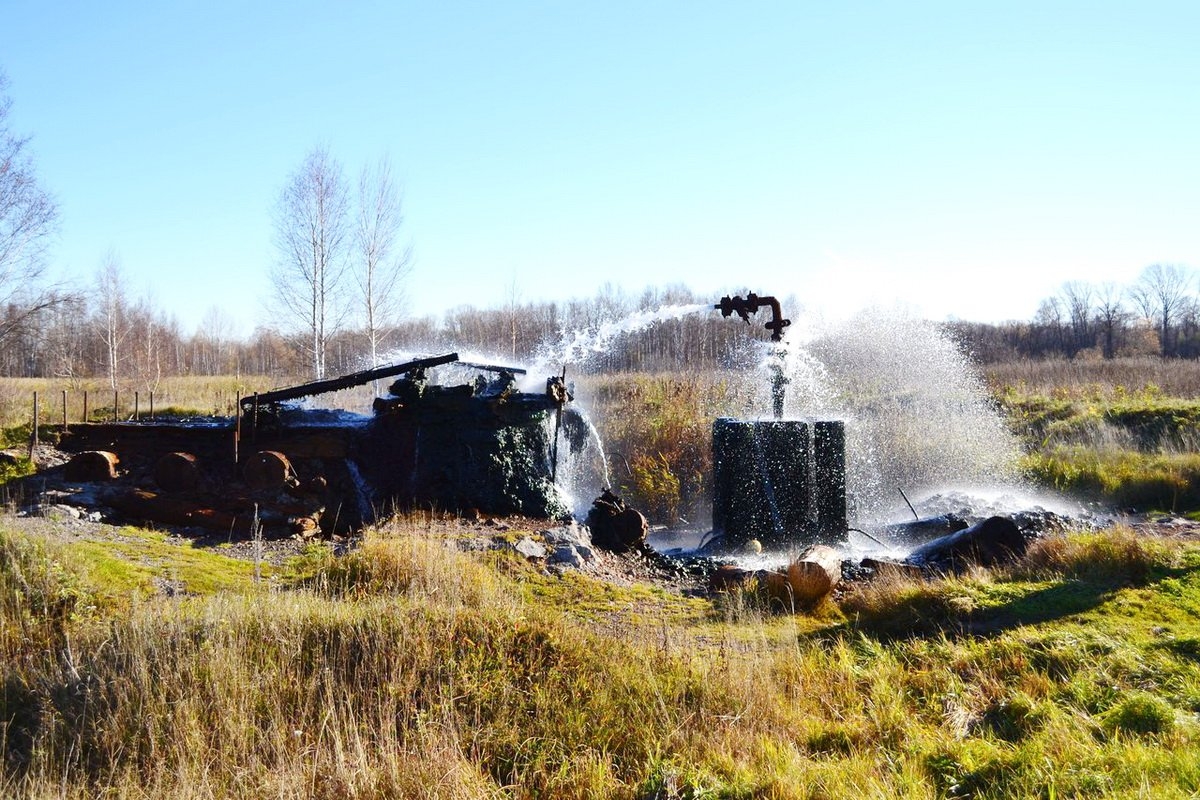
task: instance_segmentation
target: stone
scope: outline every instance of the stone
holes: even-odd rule
[[[553,565],[559,565],[577,569],[582,569],[585,565],[585,561],[580,552],[572,544],[561,544],[556,546],[554,550],[547,559],[547,563]]]
[[[623,500],[606,488],[601,496],[596,499],[587,517],[587,525],[591,532],[593,544],[601,549],[620,554],[636,550],[647,549],[646,538],[649,528],[646,518],[639,512],[627,506]]]
[[[512,546],[514,550],[523,556],[528,559],[544,559],[547,555],[547,549],[542,543],[538,542],[530,537],[526,536],[521,539]]]

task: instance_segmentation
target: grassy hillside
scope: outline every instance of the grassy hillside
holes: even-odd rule
[[[108,546],[56,532],[21,532],[0,521],[0,795],[19,797],[486,797],[625,798],[772,797],[1189,797],[1200,791],[1200,543],[1143,539],[1123,530],[1046,541],[1014,569],[924,584],[891,579],[855,589],[808,616],[772,613],[750,596],[687,599],[649,586],[618,587],[575,574],[559,579],[505,554],[462,554],[445,542],[462,531],[404,522],[373,533],[362,548],[337,558],[318,546],[283,566],[234,561],[219,552],[177,546],[150,532],[126,529]]]
[[[1200,387],[1200,374],[1188,362],[1136,361],[1126,362],[1124,372],[1107,362],[1075,365],[1052,363],[996,366],[987,376],[997,403],[1013,430],[1025,444],[1024,466],[1033,479],[1055,489],[1114,507],[1187,513],[1200,510],[1200,404],[1195,390]],[[1149,379],[1154,377],[1167,381],[1171,392]]]

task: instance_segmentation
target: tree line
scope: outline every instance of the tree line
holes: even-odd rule
[[[0,326],[13,323],[0,342],[0,376],[103,380],[117,386],[153,389],[163,377],[178,375],[263,375],[287,382],[312,376],[312,331],[260,326],[248,337],[233,337],[231,320],[213,308],[193,333],[182,330],[177,320],[148,299],[131,296],[117,260],[108,259],[88,292],[76,293],[32,315],[10,305],[0,316]],[[440,315],[403,319],[374,331],[359,327],[341,327],[326,334],[323,357],[328,374],[343,374],[423,354],[457,351],[465,360],[480,359],[502,365],[525,366],[544,357],[548,367],[561,366],[552,355],[561,344],[572,342],[578,332],[590,333],[636,314],[710,303],[685,287],[649,288],[635,295],[607,285],[596,296],[559,302],[521,302],[514,300],[496,309],[462,305]],[[732,366],[752,339],[766,339],[766,330],[724,319],[713,311],[668,318],[626,334],[615,332],[606,339],[612,346],[594,352],[587,348],[572,350],[573,369],[593,371],[667,370],[693,366]]]
[[[960,321],[948,325],[966,349],[982,362],[995,363],[1023,358],[1110,359],[1123,356],[1158,355],[1164,358],[1200,359],[1200,297],[1196,272],[1185,265],[1155,263],[1144,268],[1134,283],[1126,286],[1111,282],[1097,283],[1074,281],[1065,282],[1057,294],[1042,301],[1032,320],[991,324]]]
[[[400,190],[385,159],[360,171],[356,182],[349,181],[341,164],[325,148],[314,148],[281,189],[273,214],[276,260],[271,273],[280,324],[259,327],[249,338],[234,337],[232,320],[214,307],[191,333],[148,298],[132,297],[116,253],[106,254],[87,291],[73,291],[47,283],[48,248],[59,223],[58,207],[38,181],[28,141],[11,130],[5,76],[0,72],[0,376],[106,380],[112,385],[153,387],[165,376],[251,374],[287,380],[353,372],[413,354],[459,350],[525,365],[581,330],[596,335],[607,325],[664,309],[713,303],[678,285],[632,293],[607,284],[594,297],[558,302],[521,302],[514,286],[505,302],[494,308],[458,307],[439,317],[401,318],[404,288],[410,276],[411,250],[401,239],[403,211]],[[1105,358],[1156,353],[1165,358],[1200,358],[1200,303],[1195,272],[1182,265],[1152,264],[1129,286],[1071,281],[1042,302],[1033,320],[998,323],[953,322],[947,327],[979,361],[994,362],[1022,358]],[[742,326],[711,313],[671,315],[623,334],[609,347],[571,356],[578,370],[671,370],[729,366],[741,362],[750,339],[767,337],[760,325]]]

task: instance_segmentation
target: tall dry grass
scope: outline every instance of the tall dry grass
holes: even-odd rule
[[[581,382],[587,405],[607,450],[615,489],[656,522],[672,523],[705,515],[710,498],[712,420],[719,416],[743,413],[756,401],[749,388],[732,374],[713,371],[687,374],[628,374],[592,376]]]
[[[152,386],[123,382],[117,388],[115,415],[116,419],[131,419],[136,409],[142,418],[150,414],[152,402],[155,413],[177,413],[211,415],[231,415],[235,413],[237,397],[276,387],[276,379],[258,376],[175,376],[163,378]],[[66,415],[68,423],[83,421],[85,391],[89,422],[114,419],[114,392],[107,381],[96,379],[81,380],[77,379],[1,378],[0,383],[0,427],[29,424],[32,420],[34,392],[38,395],[39,419],[42,424],[61,424],[64,414],[63,393],[66,392]]]
[[[987,384],[994,394],[1000,395],[1010,388],[1024,395],[1040,395],[1062,399],[1087,399],[1110,400],[1148,392],[1162,396],[1180,398],[1200,398],[1200,361],[1140,356],[1107,360],[1099,359],[1074,359],[1017,360],[983,366],[982,371]]]
[[[1194,763],[1195,733],[1165,720],[1200,683],[1189,657],[1117,640],[1101,626],[1021,631],[983,639],[932,634],[886,640],[831,616],[815,623],[744,608],[718,621],[679,622],[666,615],[654,625],[600,625],[535,589],[554,580],[507,556],[467,556],[407,525],[377,532],[349,556],[310,553],[296,588],[138,601],[112,608],[86,585],[63,546],[27,546],[8,533],[0,550],[0,612],[6,625],[41,617],[51,621],[34,636],[5,636],[0,664],[0,793],[14,797],[555,798],[1040,796],[1052,786],[1059,796],[1181,795],[1200,786]],[[989,593],[1011,592],[1001,578],[894,587],[919,609],[921,592],[947,603],[986,605]],[[592,601],[642,616],[666,609],[653,595],[594,584]],[[1102,694],[1115,685],[1157,698],[1136,706]],[[1085,652],[1076,658],[1058,644],[1072,637]],[[1113,670],[1111,666],[1151,662],[1154,670]],[[586,594],[590,579],[579,577],[574,591]],[[1145,613],[1170,625],[1156,605]],[[1089,655],[1108,646],[1107,663]]]

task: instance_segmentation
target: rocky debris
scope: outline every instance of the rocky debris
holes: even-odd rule
[[[646,518],[639,512],[627,506],[624,500],[606,488],[593,504],[587,516],[586,523],[592,534],[592,540],[597,547],[610,552],[619,554],[649,549],[646,540],[649,528]]]
[[[545,545],[526,535],[511,546],[514,551],[528,559],[544,559],[547,555],[547,549]]]
[[[540,531],[539,534],[553,550],[547,560],[548,564],[578,569],[582,569],[596,560],[597,556],[589,529],[574,522],[570,524]]]

